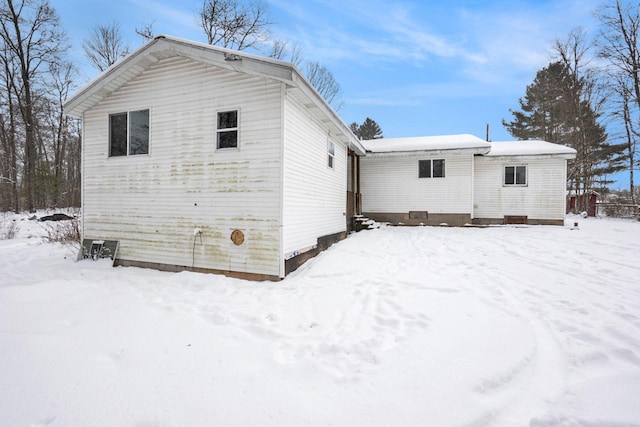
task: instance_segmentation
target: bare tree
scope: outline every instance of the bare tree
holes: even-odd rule
[[[577,194],[581,191],[584,195],[597,181],[602,185],[608,184],[605,177],[624,168],[621,162],[623,148],[618,144],[610,144],[605,126],[601,123],[607,97],[598,81],[598,74],[590,64],[594,57],[593,43],[588,40],[586,31],[580,27],[569,32],[566,38],[556,40],[554,46],[555,58],[563,67],[565,71],[558,81],[563,102],[558,112],[563,126],[564,143],[577,150],[577,158],[570,162],[568,178]],[[583,197],[584,206],[580,209],[587,209],[587,198]]]
[[[51,101],[52,106],[53,136],[52,134],[53,156],[53,186],[51,197],[53,206],[59,206],[61,199],[61,193],[69,190],[67,184],[65,173],[65,162],[68,158],[69,154],[73,155],[75,153],[68,153],[69,137],[68,131],[70,119],[63,111],[63,104],[73,86],[75,76],[77,71],[73,64],[67,62],[59,64],[52,64],[50,71],[53,80],[51,89],[53,97]]]
[[[308,61],[305,66],[306,76],[309,81],[319,93],[336,111],[340,109],[342,103],[339,99],[339,95],[341,91],[340,85],[331,72],[323,65],[318,62],[312,61]]]
[[[323,98],[337,111],[343,105],[339,99],[339,95],[341,91],[341,87],[331,72],[323,65],[318,62],[312,61],[308,61],[304,63],[304,72],[309,81]],[[289,62],[299,67],[303,64],[302,49],[295,43],[291,44],[283,39],[277,39],[272,42],[271,50],[268,57]]]
[[[154,34],[153,27],[154,22],[152,22],[148,24],[144,24],[143,26],[139,28],[135,28],[135,33],[142,37],[145,42],[154,38]]]
[[[123,39],[120,32],[120,27],[118,23],[96,25],[91,29],[89,35],[83,42],[83,49],[86,56],[95,67],[100,71],[104,71],[120,59],[129,53],[129,46]]]
[[[275,39],[272,44],[271,50],[268,56],[271,58],[289,62],[300,68],[303,58],[302,57],[302,50],[296,43],[290,44],[286,41],[282,39]]]
[[[202,8],[198,11],[199,24],[205,32],[209,44],[237,50],[243,50],[253,46],[267,38],[268,34],[268,27],[271,23],[268,17],[268,4],[262,0],[252,0],[248,3],[243,3],[239,0],[203,0]]]
[[[612,81],[619,86],[615,91],[620,97],[624,113],[621,117],[624,122],[628,157],[630,188],[632,203],[635,203],[634,178],[634,171],[638,166],[635,156],[637,144],[638,134],[633,130],[638,128],[633,123],[640,121],[640,46],[640,8],[636,2],[624,2],[620,0],[616,0],[611,4],[603,7],[598,15],[602,28],[598,42],[600,56],[608,60],[611,66],[615,71],[611,73],[616,76]]]
[[[566,38],[562,39],[559,38],[554,41],[553,49],[555,58],[567,66],[573,78],[576,78],[587,70],[591,59],[588,54],[593,45],[587,40],[586,31],[582,28],[575,28],[569,32]]]
[[[3,201],[0,205],[0,209],[19,211],[18,182],[18,126],[17,122],[18,118],[18,109],[15,97],[14,78],[17,74],[17,68],[12,56],[8,51],[7,47],[3,46],[4,50],[0,59],[2,60],[2,91],[0,91],[0,100],[2,107],[0,114],[0,147],[2,156],[0,156],[1,161],[0,172],[0,197]]]
[[[281,39],[277,39],[273,41],[271,50],[268,56],[271,58],[284,61],[288,51],[287,47],[288,43],[286,40]]]
[[[4,62],[14,62],[16,71],[11,84],[15,92],[16,99],[24,127],[24,176],[26,191],[26,206],[29,211],[35,211],[36,193],[36,171],[37,157],[36,142],[37,121],[34,113],[35,87],[40,74],[42,73],[41,66],[55,62],[59,54],[64,51],[64,33],[60,30],[58,17],[54,9],[50,7],[47,0],[4,0],[0,9],[0,39],[3,45]]]

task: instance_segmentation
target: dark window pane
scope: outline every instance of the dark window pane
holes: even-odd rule
[[[419,178],[431,178],[431,160],[420,160],[419,163]]]
[[[217,132],[217,148],[233,148],[237,147],[237,131],[227,131],[223,132]]]
[[[218,123],[217,128],[222,129],[237,128],[237,111],[233,111],[221,112],[218,113]]]
[[[516,169],[516,184],[521,185],[526,185],[526,166],[517,166]]]
[[[141,154],[148,154],[149,150],[149,110],[141,110],[139,111],[133,111],[129,113],[130,123],[130,142],[129,153],[130,155]]]
[[[327,143],[328,157],[328,166],[329,168],[333,168],[334,163],[335,147],[334,143],[332,141],[328,141]]]
[[[516,169],[512,166],[508,166],[506,167],[505,168],[505,182],[504,180],[505,185],[513,185],[515,182],[515,173],[514,169]]]
[[[110,121],[109,128],[109,156],[123,156],[127,154],[127,113],[121,113],[108,116]]]
[[[435,159],[437,160],[433,160],[433,176],[434,178],[439,177],[445,177],[445,160],[443,159]]]

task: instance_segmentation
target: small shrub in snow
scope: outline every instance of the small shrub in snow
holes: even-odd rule
[[[71,220],[59,221],[52,223],[48,223],[44,226],[46,234],[45,240],[49,242],[68,243],[81,243],[81,236],[79,223],[78,219],[74,219]]]
[[[20,229],[19,224],[13,214],[4,211],[0,217],[0,240],[14,239],[17,235]]]

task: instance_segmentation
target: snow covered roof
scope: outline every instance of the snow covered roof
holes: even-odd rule
[[[539,140],[525,140],[523,141],[509,141],[491,142],[491,151],[485,156],[522,156],[551,155],[559,155],[568,158],[575,158],[576,150],[566,146]]]
[[[457,150],[470,150],[476,153],[481,154],[487,153],[491,147],[490,143],[470,134],[458,134],[454,135],[432,136],[398,138],[383,138],[371,140],[366,140],[360,141],[368,153],[402,153],[428,151]]]
[[[423,152],[460,151],[470,152],[490,157],[505,156],[532,156],[551,155],[569,159],[575,158],[576,150],[566,146],[539,140],[488,142],[470,134],[458,134],[452,135],[394,138],[383,138],[371,140],[364,140],[360,142],[367,151],[367,155],[380,155],[405,154]]]

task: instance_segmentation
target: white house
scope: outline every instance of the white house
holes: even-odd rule
[[[569,147],[542,141],[529,141],[492,142],[490,152],[475,158],[474,177],[474,223],[485,224],[517,223],[562,225],[564,221],[566,201],[567,160],[575,158],[577,152]]]
[[[449,225],[521,223],[536,224],[564,224],[567,159],[575,158],[576,151],[568,147],[541,141],[487,142],[470,134],[428,137],[380,139],[361,142],[368,152],[362,159],[361,175],[362,183],[362,214],[378,221],[414,225],[421,224],[434,225],[445,223]]]
[[[564,189],[566,178],[566,160],[576,155],[573,150],[544,142],[489,143],[471,135],[463,135],[359,141],[293,64],[166,36],[158,36],[99,75],[65,102],[65,113],[83,119],[82,180],[83,238],[89,241],[119,241],[115,263],[177,271],[187,269],[255,279],[279,279],[348,233],[353,214],[361,213],[379,221],[409,224],[450,224],[523,222],[534,223],[561,223],[564,213]]]
[[[64,106],[66,113],[83,119],[82,182],[83,238],[119,240],[116,264],[142,266],[176,271],[184,269],[220,272],[233,276],[270,279],[281,278],[328,244],[345,237],[352,212],[347,213],[347,176],[351,163],[347,156],[365,153],[362,145],[293,64],[160,35],[115,64],[68,99]]]
[[[406,224],[407,225],[428,224],[433,225],[444,223],[451,225],[463,225],[471,222],[473,216],[474,194],[474,156],[488,153],[491,148],[491,144],[470,134],[408,138],[384,138],[362,142],[368,153],[361,160],[361,175],[362,211],[364,215],[377,221]]]

